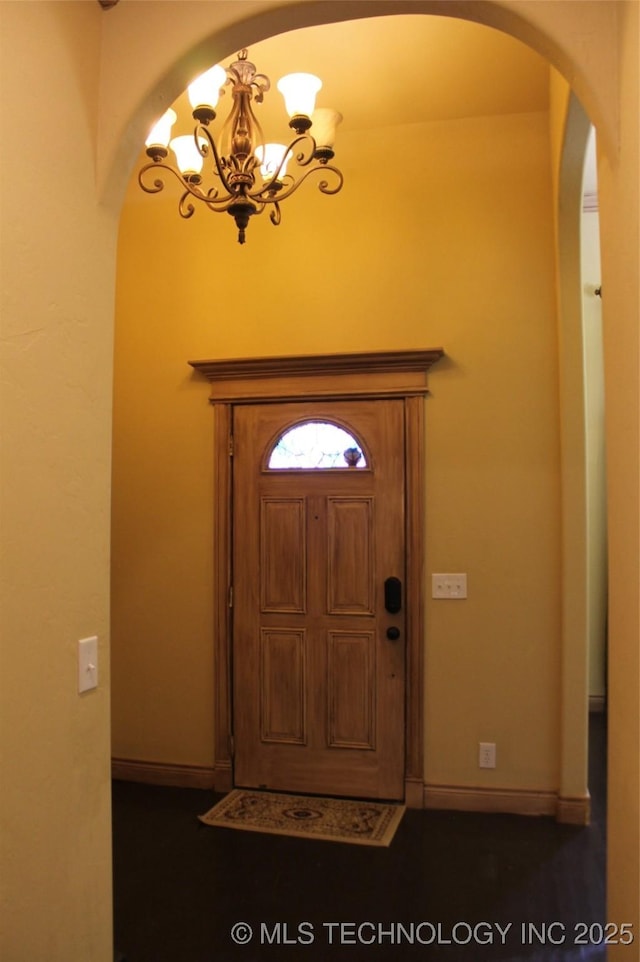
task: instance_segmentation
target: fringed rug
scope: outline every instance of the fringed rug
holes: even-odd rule
[[[235,789],[199,819],[203,824],[242,830],[375,846],[389,846],[405,810],[405,805],[274,793]]]

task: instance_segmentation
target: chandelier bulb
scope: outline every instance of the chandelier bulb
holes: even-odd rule
[[[315,75],[303,73],[293,73],[283,77],[278,81],[277,88],[283,96],[285,101],[285,108],[290,117],[290,125],[299,133],[303,133],[311,124],[310,118],[314,110],[316,96],[322,85],[322,81]]]
[[[175,154],[178,168],[185,179],[193,183],[193,175],[199,176],[203,165],[203,155],[196,144],[194,137],[190,135],[182,135],[171,140],[170,145]],[[199,142],[201,149],[206,142],[201,137]]]
[[[255,150],[255,155],[260,165],[260,172],[264,180],[268,180],[278,173],[278,180],[274,182],[279,184],[286,174],[287,165],[292,156],[291,151],[287,152],[287,146],[275,143],[270,143],[257,146]]]
[[[168,156],[168,147],[171,136],[171,129],[177,118],[177,114],[173,109],[169,108],[165,112],[153,126],[145,142],[146,150],[147,155],[151,157],[156,162]]]
[[[227,81],[227,72],[221,65],[216,64],[196,78],[188,87],[188,96],[193,112],[193,117],[205,125],[215,118],[215,111],[220,95],[221,89]]]
[[[336,129],[343,119],[343,115],[333,108],[325,107],[320,107],[315,110],[311,118],[312,122],[314,138],[319,147],[334,147],[336,136]]]
[[[319,163],[324,165],[335,156],[334,147],[337,127],[343,118],[339,112],[332,108],[326,108],[322,107],[315,110],[312,116],[312,134],[316,144],[314,152],[314,157]]]

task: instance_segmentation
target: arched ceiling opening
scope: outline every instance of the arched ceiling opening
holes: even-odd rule
[[[345,116],[340,134],[356,133],[367,129],[488,115],[542,111],[548,108],[549,66],[545,60],[521,42],[491,28],[467,21],[439,16],[405,15],[372,18],[308,27],[281,34],[251,45],[248,56],[270,79],[273,87],[258,110],[266,134],[272,130],[284,138],[288,130],[281,97],[275,88],[276,80],[288,72],[305,71],[317,74],[324,82],[316,103],[336,108]],[[191,117],[185,94],[178,99],[178,113],[185,126],[180,132],[190,132]],[[220,104],[221,116],[228,110],[223,99]],[[236,51],[231,51],[223,65],[234,59]]]
[[[412,163],[408,130],[414,124],[548,111],[551,68],[546,60],[522,42],[498,30],[470,21],[438,15],[407,14],[375,17],[305,27],[281,33],[250,45],[248,55],[260,74],[266,74],[272,84],[262,103],[253,104],[267,141],[288,143],[292,136],[282,98],[275,85],[280,77],[299,70],[317,74],[324,84],[317,97],[317,106],[330,106],[340,111],[344,118],[338,132],[336,165],[340,166],[340,141],[377,128],[389,130],[389,150],[386,163],[400,178]],[[185,89],[172,104],[179,117],[171,136],[193,134],[191,107]],[[218,116],[210,128],[216,138],[232,105],[228,87],[218,106]],[[237,49],[217,59],[226,67],[237,57]],[[140,143],[139,158],[131,177],[148,161]],[[382,158],[361,156],[360,164],[379,165]],[[203,69],[216,62],[213,50]]]
[[[403,117],[420,106],[420,110],[434,109],[431,92],[435,89],[445,96],[438,109],[451,111],[465,90],[465,80],[478,76],[466,45],[421,41],[421,31],[436,23],[444,30],[447,20],[460,27],[483,25],[483,40],[488,46],[518,38],[516,46],[531,66],[537,59],[540,79],[543,65],[552,64],[565,75],[598,129],[600,144],[615,145],[616,114],[605,106],[615,95],[616,64],[614,54],[615,17],[609,5],[591,5],[583,11],[583,31],[599,39],[597,61],[592,62],[575,30],[559,31],[552,6],[527,0],[466,3],[456,0],[379,0],[375,5],[356,0],[316,0],[275,6],[256,0],[245,0],[240,21],[237,12],[215,14],[216,29],[208,3],[159,4],[121,3],[104,18],[100,139],[97,168],[98,187],[102,198],[118,207],[139,148],[154,119],[176,99],[192,78],[214,62],[229,62],[240,47],[249,46],[256,59],[261,43],[287,44],[285,39],[306,28],[340,30],[340,40],[328,48],[340,94],[336,105],[356,128],[357,117],[387,116],[396,81],[406,75],[408,90],[394,116]],[[486,110],[479,92],[494,92],[494,110],[513,111],[513,100],[522,90],[522,65],[506,72],[507,82],[499,82],[491,56],[484,58],[486,73],[483,84],[466,84],[467,113]],[[382,25],[366,27],[389,41],[380,57],[371,58],[376,45],[365,43],[365,33],[355,44],[347,41],[373,15]],[[305,69],[309,69],[316,40],[309,34],[296,49],[305,56]],[[351,90],[367,90],[355,112],[346,91],[345,76]],[[444,92],[441,83],[428,83],[445,63],[450,77]],[[162,32],[150,34],[148,10],[159,16],[164,25]],[[133,68],[124,73],[118,66],[125,54]],[[407,32],[407,23],[423,20],[420,30]],[[333,95],[333,85],[325,69],[327,98]],[[392,83],[382,83],[380,78],[392,75]],[[596,65],[595,75],[587,77],[587,71]],[[258,68],[268,73],[268,60]],[[180,15],[189,6],[189,17]]]

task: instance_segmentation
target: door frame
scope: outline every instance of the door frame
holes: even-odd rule
[[[428,371],[444,354],[442,347],[425,350],[289,356],[240,359],[189,361],[190,365],[211,382],[210,401],[214,409],[214,488],[213,519],[215,536],[213,566],[215,719],[214,724],[214,790],[227,793],[233,786],[232,647],[231,620],[232,600],[232,502],[233,412],[235,405],[289,401],[398,398],[404,401],[405,425],[405,538],[407,590],[406,629],[405,740],[405,803],[412,808],[424,807],[424,754],[425,532],[426,488],[424,411]]]

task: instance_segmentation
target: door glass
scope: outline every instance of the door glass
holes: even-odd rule
[[[268,468],[277,470],[288,469],[323,469],[366,468],[367,462],[361,445],[348,431],[334,423],[322,421],[307,421],[287,430],[277,441],[268,460]]]

